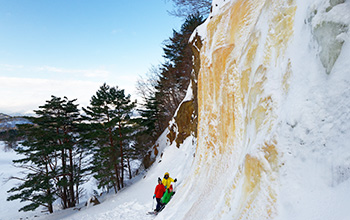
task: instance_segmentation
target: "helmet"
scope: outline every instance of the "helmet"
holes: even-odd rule
[[[167,179],[168,179],[169,175],[170,176],[168,172],[167,172],[164,174],[164,178]]]

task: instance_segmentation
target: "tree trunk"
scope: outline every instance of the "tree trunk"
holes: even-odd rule
[[[121,189],[120,184],[119,170],[117,164],[115,163],[114,167],[116,175],[117,187],[118,191]]]
[[[53,213],[53,206],[51,201],[48,201],[47,206],[49,212],[52,213]],[[46,171],[46,176],[48,181],[48,174],[49,172],[47,163],[46,161],[45,167]],[[49,186],[47,189],[47,193],[46,191],[47,195],[51,196],[49,195],[51,195],[51,190]]]
[[[109,137],[111,150],[112,158],[111,156],[112,160],[111,163],[113,164],[114,170],[116,176],[116,180],[118,192],[120,189],[120,180],[118,167],[117,162],[116,150],[115,150],[113,138],[112,133],[112,129],[110,128],[108,129],[109,133]]]
[[[65,151],[63,148],[61,154],[62,160],[62,166],[63,180],[64,180],[62,196],[61,199],[62,197],[62,201],[63,209],[69,208],[68,207],[67,197],[68,192],[66,182],[67,182],[66,175],[66,164]]]
[[[66,162],[65,153],[65,149],[62,149],[61,151],[62,169],[62,173],[63,177],[62,177],[65,183],[67,181],[66,178]],[[62,189],[63,187],[63,191],[61,195],[63,209],[69,208],[68,207],[67,198],[68,192],[66,184],[63,184]],[[62,140],[60,139],[58,139],[58,144],[62,146],[63,144]],[[56,131],[56,133],[59,134],[59,129],[57,126]]]
[[[130,160],[128,156],[127,159],[127,163],[129,174],[129,179],[132,179],[131,167],[130,166]]]
[[[116,185],[113,181],[113,187],[115,191],[116,194],[118,192],[116,188]]]
[[[69,186],[70,198],[69,207],[75,207],[75,203],[76,203],[75,199],[74,186],[74,176],[73,174],[74,170],[73,157],[72,153],[72,149],[69,149],[70,170],[69,177]]]
[[[119,136],[120,140],[119,142],[120,148],[121,160],[120,164],[121,162],[121,186],[123,189],[124,185],[124,165],[123,160],[124,162],[123,153],[123,147],[122,136],[121,129],[121,125],[119,122]]]
[[[81,177],[81,172],[82,162],[82,158],[83,152],[80,152],[78,165],[77,170],[77,174],[76,172],[77,177],[77,181],[75,182],[76,186],[76,197],[75,195],[76,200],[76,204],[79,204],[79,184]]]

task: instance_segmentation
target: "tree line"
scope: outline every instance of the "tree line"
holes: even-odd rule
[[[130,100],[130,95],[126,95],[123,90],[103,84],[91,99],[90,105],[83,109],[83,114],[79,111],[76,99],[70,100],[66,97],[62,98],[54,96],[43,105],[39,106],[39,110],[35,110],[36,116],[29,118],[32,124],[19,125],[19,133],[24,137],[24,141],[14,150],[23,157],[12,162],[27,171],[24,177],[12,177],[21,181],[20,185],[9,190],[10,195],[7,200],[18,200],[31,202],[19,210],[21,211],[35,210],[39,206],[45,206],[49,212],[53,213],[53,202],[59,198],[63,209],[74,207],[79,201],[82,184],[87,181],[87,176],[92,175],[96,178],[99,188],[112,189],[116,192],[124,186],[124,172],[128,170],[128,178],[132,177],[130,165],[130,160],[135,159],[141,156],[133,147],[133,143],[137,121],[131,117],[137,102]]]
[[[173,30],[173,36],[164,42],[163,52],[164,62],[157,67],[153,67],[146,78],[140,77],[137,82],[137,89],[142,100],[140,112],[142,129],[138,139],[137,143],[151,147],[159,136],[167,127],[177,108],[185,96],[189,85],[193,68],[193,57],[192,48],[189,42],[190,37],[196,27],[204,22],[204,18],[198,13],[187,16],[179,31]]]

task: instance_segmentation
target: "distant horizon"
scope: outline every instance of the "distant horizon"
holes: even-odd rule
[[[91,98],[103,83],[123,89],[133,100],[138,98],[135,86],[138,78],[145,75],[153,67],[163,63],[163,43],[172,36],[173,29],[180,30],[183,19],[169,15],[167,11],[172,9],[172,4],[163,0],[148,2],[140,0],[130,1],[123,0],[119,1],[108,0],[103,2],[87,1],[47,1],[43,0],[31,1],[12,0],[12,1],[0,0],[0,23],[2,31],[0,38],[0,112],[12,116],[33,115],[33,111],[50,99],[51,95],[61,97],[66,96],[70,99],[76,99],[80,107],[88,105]]]

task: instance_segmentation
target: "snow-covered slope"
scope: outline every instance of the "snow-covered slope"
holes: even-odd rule
[[[350,211],[347,207],[350,202],[350,61],[349,29],[350,19],[350,1],[320,0],[280,0],[274,1],[242,0],[222,1],[213,1],[213,11],[206,23],[197,29],[202,42],[200,53],[201,68],[198,77],[198,144],[192,172],[171,205],[174,211],[162,213],[159,217],[170,219],[342,219],[350,219]],[[194,41],[199,37],[194,35]]]
[[[15,175],[20,176],[20,170],[12,166],[12,160],[19,159],[18,155],[14,151],[10,150],[5,151],[5,147],[4,143],[0,141],[0,220],[18,219],[22,216],[27,216],[22,213],[19,213],[16,211],[26,204],[22,203],[21,204],[19,200],[10,202],[6,201],[8,196],[7,191],[14,187],[18,181],[14,180],[9,180],[10,177]],[[32,212],[29,216],[33,216]]]
[[[12,129],[16,129],[16,125],[20,124],[24,124],[31,123],[27,119],[19,117],[13,117],[6,115],[2,113],[0,113],[0,132],[6,131]]]
[[[192,143],[194,139],[190,137],[186,139],[181,148],[177,148],[175,141],[171,146],[166,137],[169,131],[167,129],[158,140],[161,145],[165,144],[162,158],[159,154],[154,164],[148,171],[134,179],[132,185],[115,194],[111,194],[104,198],[103,199],[101,204],[95,206],[85,207],[85,206],[79,211],[73,209],[69,210],[59,211],[51,215],[46,215],[35,219],[49,219],[86,220],[92,220],[101,219],[105,220],[110,219],[116,220],[117,219],[129,220],[142,219],[154,219],[153,215],[146,214],[154,209],[156,204],[152,198],[153,196],[158,177],[162,178],[165,172],[169,172],[171,177],[176,178],[179,180],[175,185],[175,190],[182,184],[184,177],[188,175],[193,159],[194,148]]]
[[[101,219],[105,220],[112,219],[114,220],[119,219],[127,220],[144,219],[154,219],[155,216],[146,214],[155,208],[156,203],[153,199],[154,190],[157,183],[158,176],[162,178],[165,172],[169,172],[171,177],[179,179],[174,186],[176,191],[182,185],[185,178],[189,174],[193,159],[195,148],[194,144],[195,140],[192,136],[187,138],[183,143],[180,148],[176,148],[176,142],[170,143],[167,137],[169,130],[166,130],[158,140],[158,145],[163,151],[156,157],[156,161],[148,170],[132,180],[132,184],[116,194],[111,193],[98,198],[102,204],[94,206],[84,206],[84,202],[76,208],[65,210],[57,210],[52,214],[48,214],[42,213],[40,208],[33,212],[19,213],[16,211],[24,205],[18,201],[10,202],[6,201],[7,196],[6,191],[15,185],[17,180],[5,181],[9,177],[17,174],[21,171],[11,165],[11,160],[19,157],[12,151],[4,152],[1,145],[0,156],[0,177],[2,182],[0,190],[1,199],[0,202],[0,220],[18,219],[55,220],[59,219],[74,220],[92,220]],[[91,192],[88,196],[92,196]],[[168,207],[163,210],[166,211]]]

